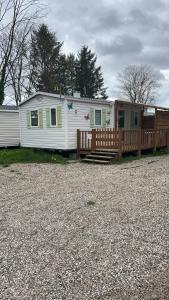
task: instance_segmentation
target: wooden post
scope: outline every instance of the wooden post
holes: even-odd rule
[[[80,157],[80,149],[81,141],[80,137],[81,137],[80,131],[81,130],[77,129],[77,159],[81,158]]]
[[[156,129],[154,131],[154,145],[153,152],[155,153],[157,149],[157,135],[158,133]]]
[[[169,152],[169,128],[167,131],[167,149]]]
[[[155,129],[154,136],[154,147],[153,152],[155,153],[157,149],[157,108],[155,108],[155,112],[154,123],[154,131]]]
[[[144,109],[142,109],[141,112],[141,127],[140,125],[141,129],[145,129],[143,128],[144,126],[143,122],[144,118]]]
[[[122,156],[122,142],[123,134],[122,129],[118,129],[118,147],[119,153],[118,151],[119,155],[119,158],[123,157]]]
[[[116,99],[114,108],[115,120],[115,125],[114,123],[115,126],[114,127],[117,131],[118,127],[118,102]]]
[[[96,149],[96,129],[92,129],[92,138],[91,145],[92,151],[95,151]]]
[[[142,142],[141,140],[142,138],[142,131],[140,128],[138,131],[138,157],[141,157],[141,152],[142,144],[141,146]]]

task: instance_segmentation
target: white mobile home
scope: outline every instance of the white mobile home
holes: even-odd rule
[[[0,148],[8,147],[19,146],[20,142],[20,138],[19,121],[19,111],[17,107],[15,106],[9,106],[4,105],[0,106]]]
[[[142,106],[119,100],[113,101],[98,99],[76,98],[75,97],[61,96],[42,92],[38,92],[21,103],[19,107],[20,123],[20,142],[22,147],[38,148],[62,150],[75,150],[77,147],[77,129],[84,130],[89,130],[95,128],[120,128],[128,130],[141,128],[141,121],[143,108]]]
[[[20,120],[20,141],[22,147],[41,148],[63,150],[72,150],[77,148],[77,129],[86,130],[91,128],[114,127],[114,108],[113,110],[114,103],[109,101],[69,97],[39,92],[29,98],[20,104],[19,108]]]

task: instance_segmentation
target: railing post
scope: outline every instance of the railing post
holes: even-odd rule
[[[169,152],[169,128],[167,131],[167,148]]]
[[[92,138],[91,145],[92,151],[95,151],[96,149],[96,129],[92,129]]]
[[[122,136],[123,138],[122,133],[123,135],[122,129],[118,129],[118,147],[119,153],[118,151],[119,157],[120,159],[122,156]]]
[[[141,139],[142,135],[142,131],[140,128],[138,131],[138,156],[141,157],[141,152],[142,144],[141,146],[142,142]]]
[[[77,129],[77,159],[81,158],[80,157],[80,152],[81,140],[81,136],[80,131],[81,130]]]
[[[156,152],[157,148],[157,131],[155,128],[154,133],[154,150],[153,148],[154,154]]]

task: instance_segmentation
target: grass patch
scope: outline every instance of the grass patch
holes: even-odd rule
[[[112,163],[115,164],[120,164],[127,163],[137,160],[139,160],[150,157],[156,157],[165,155],[169,154],[169,150],[165,149],[161,149],[154,152],[148,152],[141,155],[141,157],[140,157],[136,155],[126,155],[121,158],[118,159],[113,161]]]
[[[21,148],[19,149],[15,149],[1,150],[0,153],[0,165],[3,165],[1,166],[6,167],[14,163],[51,163],[58,164],[56,163],[63,164],[66,162],[66,161],[67,160],[60,155],[56,153],[53,153],[43,150],[29,149]]]

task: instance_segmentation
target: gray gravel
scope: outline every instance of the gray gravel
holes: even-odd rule
[[[1,288],[0,299],[14,300],[37,299],[76,300],[162,299],[169,299],[169,251],[169,220],[168,216],[169,188],[169,156],[158,158],[150,158],[121,165],[102,166],[81,164],[55,165],[16,165],[0,169],[0,263],[0,284]]]

